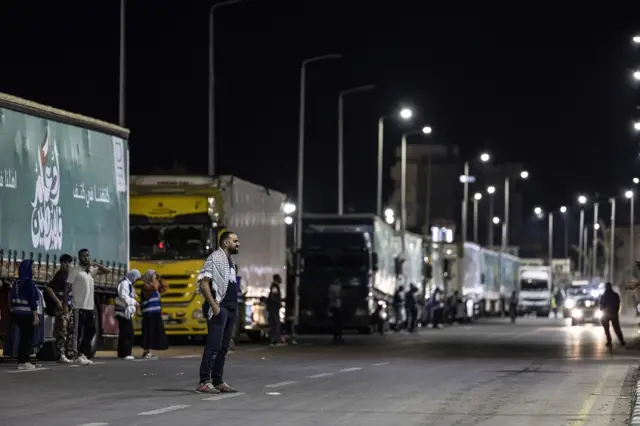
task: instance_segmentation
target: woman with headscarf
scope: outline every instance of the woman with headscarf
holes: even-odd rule
[[[30,362],[35,328],[39,326],[40,321],[38,309],[38,304],[40,300],[39,292],[33,280],[33,260],[24,260],[19,267],[19,277],[15,282],[11,290],[11,322],[19,329],[18,360],[17,368],[20,370],[32,370],[37,367]]]
[[[153,270],[148,270],[143,276],[144,285],[140,294],[142,313],[142,336],[143,358],[149,359],[154,357],[151,350],[166,350],[168,347],[161,311],[161,293],[166,292],[166,287],[160,276]]]
[[[115,313],[119,328],[118,345],[117,354],[119,358],[127,360],[133,360],[132,351],[134,340],[134,331],[132,318],[135,314],[138,303],[135,298],[134,283],[143,277],[138,269],[132,269],[118,285],[115,306]]]

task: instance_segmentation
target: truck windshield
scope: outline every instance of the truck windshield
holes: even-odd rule
[[[526,291],[544,291],[549,289],[548,282],[547,280],[529,279],[523,279],[520,283],[521,286],[520,289]]]
[[[149,224],[147,225],[133,225],[130,229],[130,246],[131,258],[139,260],[147,259],[152,260],[175,260],[202,259],[206,257],[208,253],[207,241],[208,231],[205,226],[200,225],[160,224]]]
[[[340,270],[347,271],[360,270],[364,271],[369,269],[369,256],[365,253],[339,253],[335,254],[319,253],[307,253],[304,259],[304,266],[305,270]]]

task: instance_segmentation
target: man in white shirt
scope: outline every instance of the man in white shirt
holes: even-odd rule
[[[100,274],[109,273],[108,269],[101,265],[92,263],[90,259],[90,254],[87,249],[83,249],[78,252],[78,257],[79,265],[73,267],[69,272],[67,281],[71,287],[73,296],[72,304],[74,316],[74,339],[73,355],[77,364],[86,365],[92,364],[88,357],[91,353],[91,342],[96,333],[94,310],[95,305],[94,298],[94,277]]]

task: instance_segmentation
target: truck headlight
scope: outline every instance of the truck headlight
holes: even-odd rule
[[[576,304],[575,300],[569,299],[567,299],[564,304],[567,309],[571,309],[576,306],[574,305]]]
[[[580,309],[573,309],[571,312],[571,317],[574,318],[582,318],[583,316],[583,311]]]
[[[204,318],[204,315],[202,309],[195,309],[192,313],[191,315],[192,319],[198,320]]]
[[[594,315],[595,318],[597,319],[601,319],[602,317],[602,312],[601,310],[597,310]]]

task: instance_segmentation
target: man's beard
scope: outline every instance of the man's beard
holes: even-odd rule
[[[229,254],[233,255],[238,254],[239,250],[238,248],[230,248],[229,250]]]
[[[87,259],[80,259],[80,263],[82,266],[86,266],[90,265],[90,261]]]

